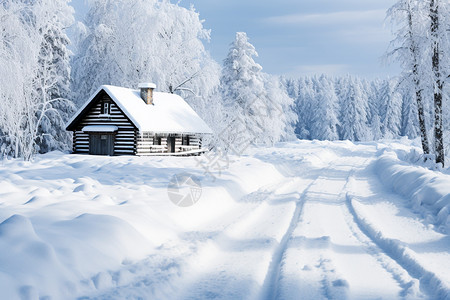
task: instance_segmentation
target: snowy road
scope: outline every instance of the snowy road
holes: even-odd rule
[[[285,175],[296,174],[296,176],[289,176],[279,184],[264,188],[264,197],[257,208],[221,233],[220,237],[210,240],[216,251],[206,251],[211,255],[205,260],[195,260],[194,275],[184,289],[177,295],[181,298],[193,299],[206,298],[233,299],[244,298],[267,299],[369,299],[373,297],[387,299],[404,298],[417,299],[428,298],[432,299],[435,295],[431,288],[425,287],[420,291],[418,280],[413,277],[388,253],[384,253],[371,238],[360,229],[348,207],[348,195],[353,193],[352,186],[375,157],[376,147],[368,147],[357,152],[338,151],[336,158],[326,163],[325,167],[299,171],[295,161],[285,162]],[[368,182],[359,182],[357,186]],[[286,171],[286,166],[292,167]]]
[[[108,264],[77,268],[83,279],[79,285],[73,284],[74,293],[84,298],[107,299],[331,299],[450,299],[450,240],[448,234],[432,225],[429,220],[412,209],[408,198],[396,193],[380,181],[377,162],[384,149],[393,145],[371,143],[357,144],[346,142],[300,142],[267,149],[257,149],[251,155],[238,158],[214,180],[203,177],[203,195],[201,201],[190,208],[175,208],[164,196],[165,183],[173,172],[186,171],[196,174],[202,174],[195,160],[166,158],[151,161],[107,158],[93,166],[89,158],[77,156],[78,161],[62,156],[65,164],[73,164],[84,177],[82,186],[61,177],[61,173],[39,187],[58,196],[55,190],[83,190],[76,195],[87,200],[77,207],[73,200],[57,204],[48,199],[39,206],[27,211],[22,205],[2,204],[9,211],[26,215],[40,238],[53,247],[60,264],[68,264],[62,242],[48,233],[56,231],[50,220],[42,221],[41,215],[48,212],[54,220],[72,218],[72,214],[58,215],[58,209],[75,208],[74,216],[99,213],[119,218],[155,245],[153,249],[131,258],[125,253],[117,253],[118,265]],[[20,187],[34,196],[30,170],[9,168],[9,196]],[[142,182],[122,178],[121,184],[115,183],[126,171],[136,170],[136,164],[141,164],[142,173],[134,174],[136,179],[152,170],[157,174]],[[99,254],[112,248],[104,245],[95,244]],[[36,169],[48,167],[48,162],[36,162]],[[141,201],[151,193],[155,200],[150,202]],[[75,245],[69,258],[79,256]],[[16,182],[14,175],[22,178],[22,187]],[[133,238],[128,236],[127,244],[133,248]],[[86,188],[87,179],[92,180],[90,188]],[[41,296],[47,294],[32,287]],[[89,207],[93,200],[97,201],[94,207]],[[120,235],[114,243],[120,245]],[[398,144],[397,148],[411,147]]]

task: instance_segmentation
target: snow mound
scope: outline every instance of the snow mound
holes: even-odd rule
[[[154,246],[129,224],[117,217],[84,213],[72,219],[53,223],[41,231],[37,230],[30,219],[24,216],[15,214],[0,223],[0,267],[0,290],[11,294],[7,297],[0,296],[3,299],[33,299],[51,297],[58,299],[66,299],[86,288],[92,286],[99,290],[113,285],[107,273],[98,273],[98,270],[106,270],[110,268],[116,268],[128,261],[138,260],[144,258]],[[90,276],[92,280],[82,280]]]
[[[38,237],[30,220],[24,216],[15,214],[4,221],[0,224],[0,258],[0,266],[2,266],[0,274],[0,291],[12,292],[11,284],[18,290],[22,299],[37,299],[38,292],[35,286],[39,285],[40,289],[47,292],[53,291],[52,295],[59,297],[63,296],[62,291],[64,290],[64,295],[69,295],[73,288],[68,282],[68,278],[67,273],[59,262],[57,256],[53,247]],[[49,296],[46,292],[39,295],[41,297]],[[11,299],[16,299],[17,295],[11,294]]]
[[[424,218],[430,223],[435,225],[439,231],[446,233],[450,232],[450,176],[421,167],[413,166],[401,161],[396,153],[392,151],[385,151],[376,162],[376,171],[379,177],[384,184],[396,192],[409,199],[410,199],[410,206],[417,212],[421,213]]]

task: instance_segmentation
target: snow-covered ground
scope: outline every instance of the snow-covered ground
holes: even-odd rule
[[[309,299],[450,299],[450,176],[406,163],[415,146],[410,141],[373,143],[300,141],[269,148],[251,149],[247,155],[211,161],[212,157],[101,157],[64,154],[57,152],[37,156],[33,163],[16,160],[0,162],[0,299],[13,299]],[[173,176],[182,173],[193,174],[201,180],[202,192],[200,200],[190,207],[178,207],[169,200],[167,187]],[[213,176],[204,173],[208,166]]]

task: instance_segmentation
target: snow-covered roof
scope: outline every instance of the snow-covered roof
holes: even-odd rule
[[[153,92],[153,104],[148,105],[141,99],[139,90],[132,89],[108,85],[101,86],[67,123],[67,127],[71,126],[76,119],[94,99],[101,90],[104,90],[113,100],[118,106],[141,132],[170,133],[196,133],[211,134],[212,132],[209,127],[188,104],[184,99],[177,95],[173,94],[158,92]]]

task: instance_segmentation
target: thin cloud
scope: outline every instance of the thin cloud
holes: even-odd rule
[[[386,12],[385,10],[365,10],[363,11],[344,11],[327,13],[317,14],[294,14],[279,16],[270,17],[265,19],[265,21],[272,24],[283,25],[321,25],[342,24],[346,24],[376,22],[383,22]]]
[[[361,26],[363,27],[341,29],[336,32],[336,36],[338,36],[347,42],[355,44],[356,43],[366,45],[370,44],[387,45],[392,38],[391,32],[385,28],[374,26]]]
[[[334,75],[340,75],[347,74],[350,70],[350,66],[345,64],[318,64],[316,65],[299,65],[295,66],[293,70],[286,74],[292,76],[319,75],[323,74]]]

